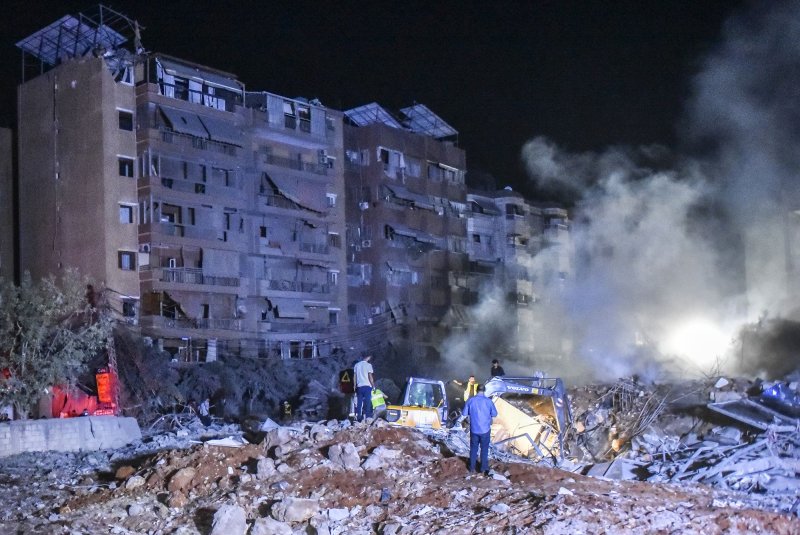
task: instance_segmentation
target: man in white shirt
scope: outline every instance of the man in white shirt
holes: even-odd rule
[[[359,422],[366,418],[372,418],[372,410],[371,395],[374,387],[373,368],[370,362],[372,357],[371,355],[365,355],[354,367],[357,400],[356,413],[356,417]]]

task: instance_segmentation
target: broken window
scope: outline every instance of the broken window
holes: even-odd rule
[[[118,110],[118,119],[119,129],[127,131],[133,131],[133,113],[129,111],[123,110]]]
[[[118,251],[118,265],[119,269],[127,271],[132,271],[136,269],[136,253],[129,251]]]
[[[474,244],[475,243],[481,243],[481,238],[480,234],[473,234],[472,236]]]
[[[137,300],[133,299],[126,298],[122,300],[122,312],[124,317],[136,317],[136,301]]]
[[[428,179],[435,181],[441,181],[443,177],[442,169],[435,163],[428,162],[427,169],[428,167]]]
[[[284,101],[283,105],[284,113],[284,127],[291,129],[296,129],[296,118],[294,106],[294,103],[290,101]]]
[[[309,106],[301,105],[296,105],[298,118],[300,130],[304,132],[311,132],[311,117],[310,110]]]
[[[129,157],[119,156],[118,159],[119,175],[121,176],[133,178],[134,176],[134,159]]]
[[[406,174],[412,177],[418,178],[421,177],[421,161],[419,158],[411,157],[405,157],[406,167]]]

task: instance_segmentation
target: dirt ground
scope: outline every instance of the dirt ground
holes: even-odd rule
[[[274,504],[290,497],[317,500],[318,506],[311,518],[285,524],[288,533],[506,533],[587,534],[601,533],[800,534],[800,518],[750,507],[745,495],[703,487],[604,480],[522,462],[492,462],[495,477],[468,475],[466,461],[435,440],[415,430],[358,424],[354,426],[332,423],[298,426],[281,441],[270,440],[237,448],[202,444],[150,452],[140,446],[126,451],[67,454],[27,454],[1,460],[0,489],[2,533],[93,533],[211,534],[214,514],[222,504],[237,504],[245,510],[248,524],[272,514]],[[331,445],[353,443],[361,461],[380,449],[391,454],[377,469],[343,468],[328,459]],[[260,468],[265,461],[271,469]]]

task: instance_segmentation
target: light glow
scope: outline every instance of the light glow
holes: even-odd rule
[[[675,328],[668,332],[664,338],[661,350],[666,354],[678,357],[697,367],[704,369],[714,366],[716,362],[726,354],[732,342],[732,337],[719,325],[706,318],[693,318],[677,324]]]

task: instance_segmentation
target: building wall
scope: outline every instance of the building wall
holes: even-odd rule
[[[11,421],[0,426],[0,458],[21,453],[47,451],[90,451],[122,447],[141,438],[141,432],[135,419],[129,417],[91,416],[77,418],[26,420]]]
[[[9,128],[0,128],[0,277],[9,280],[13,280],[15,272],[14,237],[14,208],[15,204],[13,196],[14,192],[13,187],[12,132]]]
[[[36,278],[59,274],[67,267],[77,268],[80,273],[122,294],[138,296],[138,278],[135,271],[124,272],[119,269],[117,250],[136,246],[135,225],[124,226],[119,223],[119,201],[135,201],[135,179],[119,176],[119,155],[135,155],[135,142],[131,132],[119,132],[117,107],[133,109],[133,87],[115,83],[101,58],[86,57],[69,61],[21,85],[18,93],[20,232],[20,267]]]
[[[371,124],[359,127],[345,126],[346,173],[345,178],[347,190],[349,321],[363,333],[358,340],[367,350],[384,349],[387,342],[404,357],[423,361],[444,335],[439,329],[440,323],[452,305],[462,302],[462,297],[451,283],[453,274],[466,269],[466,224],[459,211],[466,199],[463,172],[466,164],[464,151],[450,143],[382,124]],[[430,179],[426,167],[441,164],[458,171],[454,179]]]

